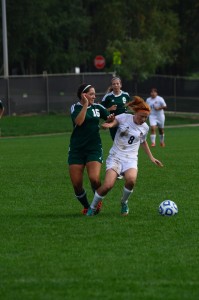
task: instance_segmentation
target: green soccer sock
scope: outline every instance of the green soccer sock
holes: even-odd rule
[[[79,195],[75,195],[78,200],[83,206],[85,208],[89,208],[90,205],[89,205],[87,197],[86,192],[84,189],[83,192]]]

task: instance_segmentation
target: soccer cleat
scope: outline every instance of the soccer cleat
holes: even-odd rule
[[[99,214],[100,211],[102,206],[102,201],[99,201],[96,209],[95,214]]]
[[[161,142],[160,145],[161,147],[165,147],[165,143],[163,142]]]
[[[88,210],[88,208],[85,208],[81,211],[83,215],[86,215]]]
[[[86,215],[87,216],[95,216],[96,214],[96,210],[91,208],[92,207],[89,207],[87,212]]]
[[[117,178],[119,180],[123,179],[123,175],[118,175]]]
[[[152,142],[151,147],[155,147],[155,143],[153,143]]]
[[[126,216],[130,213],[129,212],[128,204],[124,203],[120,204],[122,205],[121,210],[121,214],[122,216]]]

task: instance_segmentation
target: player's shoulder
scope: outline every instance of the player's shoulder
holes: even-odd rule
[[[103,102],[110,98],[113,94],[114,93],[110,92],[106,94],[105,94],[103,98],[102,97],[102,102]]]
[[[106,108],[102,105],[104,104],[98,103],[93,103],[92,105],[96,108],[106,110]]]
[[[157,95],[157,99],[161,101],[164,101],[164,98],[161,96]]]
[[[122,92],[121,90],[123,97],[124,95],[130,97],[129,93],[125,91],[122,90]]]
[[[132,119],[132,114],[128,113],[121,113],[123,114],[116,115],[115,118],[119,121],[125,122],[124,121]]]
[[[147,102],[151,101],[151,97],[149,97],[146,99],[146,103]]]
[[[74,111],[82,106],[80,102],[79,102],[72,104],[70,109],[71,113],[71,115]]]
[[[142,125],[145,131],[147,132],[149,130],[149,126],[145,121]]]

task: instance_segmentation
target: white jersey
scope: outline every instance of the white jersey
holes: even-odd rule
[[[139,147],[140,147],[140,143],[144,142],[146,140],[149,129],[149,127],[145,122],[141,125],[136,125],[138,124],[134,123],[133,116],[132,114],[128,114],[125,113],[118,115],[115,118],[119,123],[118,127],[112,148],[110,150],[109,154],[119,158],[123,160],[127,161],[130,159],[137,159]]]
[[[164,128],[165,118],[164,109],[159,110],[155,110],[155,108],[162,107],[166,107],[166,104],[163,98],[159,96],[157,96],[154,98],[151,97],[147,98],[146,103],[150,106],[151,110],[149,117],[149,120],[150,126],[157,126],[160,128]]]
[[[160,117],[164,115],[164,111],[163,109],[159,110],[155,110],[155,108],[158,108],[163,106],[165,107],[166,105],[165,100],[161,97],[157,95],[155,98],[150,97],[148,98],[147,98],[146,102],[150,107],[151,109],[150,116],[153,116]]]

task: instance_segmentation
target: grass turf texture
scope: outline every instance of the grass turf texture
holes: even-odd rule
[[[22,116],[4,116],[0,121],[1,137],[12,136],[18,136],[38,134],[45,134],[60,133],[71,132],[72,128],[72,124],[70,116],[63,114],[53,114],[49,115],[44,115]],[[182,114],[166,113],[166,125],[177,125],[192,124],[199,123],[199,114]]]
[[[116,186],[105,198],[102,212],[96,217],[90,218],[80,215],[81,205],[75,200],[66,164],[69,135],[37,137],[24,137],[0,140],[1,150],[0,162],[1,184],[0,201],[1,205],[0,218],[0,247],[1,251],[0,262],[1,267],[0,298],[21,300],[34,299],[40,300],[51,299],[129,299],[143,300],[147,299],[167,300],[198,299],[199,292],[198,239],[198,192],[199,136],[197,127],[191,128],[167,128],[166,133],[166,148],[157,147],[152,149],[154,156],[163,161],[164,168],[158,168],[150,162],[141,148],[139,154],[139,173],[133,196],[129,200],[130,213],[128,217],[120,217],[120,198],[124,180],[117,181]],[[157,212],[159,204],[167,198],[176,202],[180,213],[174,217],[162,217]],[[109,132],[101,131],[104,149],[105,158],[111,145]],[[85,174],[85,184],[90,200],[93,196]],[[105,163],[102,169],[102,178],[104,177]]]

